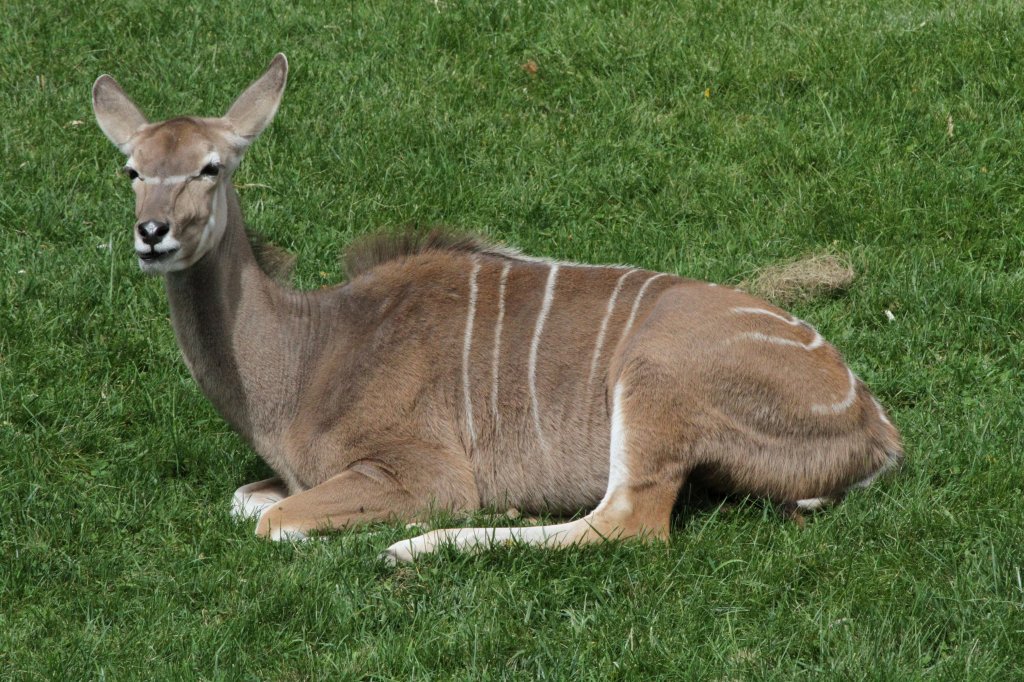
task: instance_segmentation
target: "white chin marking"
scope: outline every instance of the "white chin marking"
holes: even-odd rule
[[[181,244],[179,240],[169,235],[165,236],[159,243],[152,247],[152,251],[158,254],[170,254],[158,260],[148,261],[141,259],[141,254],[150,252],[150,247],[146,244],[136,234],[134,245],[140,268],[146,274],[160,274],[176,270],[181,268],[180,254]]]
[[[181,269],[180,260],[174,257],[170,257],[157,261],[146,261],[139,258],[139,265],[141,270],[147,274],[162,274]]]
[[[154,251],[158,253],[167,253],[179,250],[181,246],[180,242],[175,238],[168,236],[155,246],[153,248]]]
[[[182,247],[180,241],[172,236],[166,235],[159,243],[152,247],[152,250],[161,254],[179,250]],[[151,250],[150,246],[141,240],[137,233],[134,240],[134,246],[137,254],[146,253]]]

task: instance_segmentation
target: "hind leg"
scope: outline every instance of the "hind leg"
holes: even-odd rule
[[[584,517],[567,523],[541,526],[510,528],[471,528],[438,530],[391,545],[382,556],[387,562],[411,561],[448,543],[466,551],[478,551],[513,541],[548,547],[559,547],[633,537],[667,539],[671,512],[679,489],[688,470],[669,454],[673,449],[663,442],[664,433],[634,428],[630,425],[638,421],[638,411],[647,408],[637,397],[628,395],[620,381],[613,392],[609,484],[604,497],[596,509]]]

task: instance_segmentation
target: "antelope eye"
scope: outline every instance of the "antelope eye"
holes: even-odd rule
[[[220,168],[219,164],[210,163],[207,164],[201,169],[200,174],[201,176],[210,177],[214,177],[218,175]]]
[[[133,181],[140,177],[138,172],[134,168],[128,167],[124,167],[124,172],[129,179]]]

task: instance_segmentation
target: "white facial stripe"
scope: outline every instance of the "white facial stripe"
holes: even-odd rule
[[[475,433],[471,398],[470,393],[469,366],[473,326],[478,292],[477,277],[480,267],[479,261],[474,257],[469,282],[469,299],[466,320],[462,361],[462,371],[464,399],[467,427],[470,437],[471,448],[475,450]]]
[[[152,177],[140,178],[146,185],[173,185],[182,183],[195,176],[185,175],[175,175],[177,176],[157,177]]]
[[[180,184],[199,175],[199,170],[196,174],[188,175],[159,176],[143,177],[140,175],[137,179],[148,185],[171,185]],[[212,150],[203,160],[198,168],[201,169],[210,164],[221,165],[221,158],[218,152]],[[129,157],[126,163],[125,168],[138,171],[133,158]]]
[[[492,374],[491,407],[494,419],[498,420],[499,416],[497,404],[498,400],[498,389],[499,363],[504,315],[505,311],[505,294],[508,274],[510,269],[510,263],[504,263],[499,282],[498,310],[494,333],[494,344],[492,356]]]
[[[606,311],[601,323],[594,350],[588,380],[588,386],[593,382],[608,326],[617,298],[626,279],[637,270],[633,269],[628,271],[619,277],[606,306]]]
[[[542,448],[547,448],[542,431],[536,387],[536,369],[537,357],[541,335],[552,304],[559,264],[551,263],[543,300],[536,322],[529,355],[528,380],[535,430]]]
[[[630,316],[620,335],[620,342],[625,339],[633,324],[638,313],[640,304],[648,287],[657,279],[664,276],[667,273],[658,273],[648,278],[641,287],[637,294],[632,307]]]
[[[852,370],[848,369],[849,389],[845,398],[840,402],[828,405],[820,404],[815,404],[811,406],[811,411],[816,414],[839,414],[852,406],[855,400],[857,382]]]

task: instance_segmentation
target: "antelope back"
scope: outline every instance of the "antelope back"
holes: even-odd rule
[[[397,392],[407,391],[410,406],[425,392],[444,410],[431,412],[416,429],[441,434],[443,422],[456,425],[449,446],[470,453],[482,499],[498,504],[513,502],[528,508],[575,510],[599,500],[608,482],[613,391],[646,406],[631,416],[633,432],[663,435],[655,449],[673,453],[693,466],[732,461],[736,471],[751,471],[743,486],[787,498],[786,479],[799,491],[809,467],[838,486],[862,479],[884,462],[874,455],[854,462],[849,453],[898,451],[898,436],[870,395],[835,350],[812,327],[769,304],[739,291],[642,269],[587,266],[528,258],[514,252],[481,245],[453,250],[427,249],[372,266],[352,281],[353,295],[368,302],[367,333],[350,346],[372,348],[375,355],[365,361],[396,369],[366,390],[386,390],[392,405],[405,404]],[[766,456],[766,443],[730,441],[730,433],[758,432],[779,445],[770,462],[780,475],[750,464]],[[381,314],[390,321],[384,337]],[[862,446],[866,436],[878,446]]]

